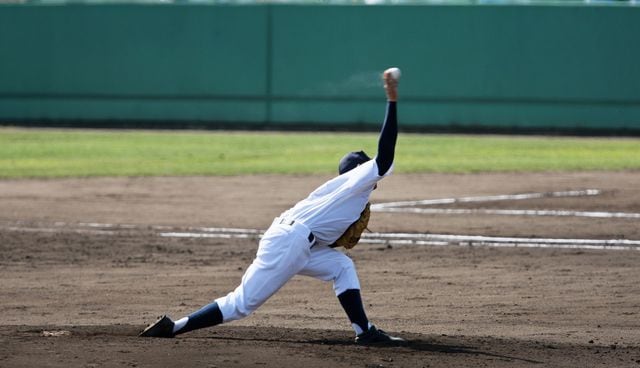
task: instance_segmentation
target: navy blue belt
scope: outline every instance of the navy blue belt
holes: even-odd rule
[[[279,223],[287,225],[292,227],[295,222],[295,220],[285,219],[281,219]],[[309,232],[308,239],[309,243],[313,243],[315,239],[315,237],[313,233],[311,232]]]

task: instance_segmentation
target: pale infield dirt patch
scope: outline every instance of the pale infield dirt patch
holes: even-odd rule
[[[622,250],[607,250],[470,246],[466,245],[362,244],[349,252],[359,270],[367,312],[378,327],[410,339],[410,346],[399,348],[369,348],[353,345],[353,332],[329,284],[297,276],[250,318],[165,340],[136,338],[137,332],[163,312],[179,318],[235,288],[257,249],[257,235],[246,238],[180,238],[159,236],[161,229],[185,233],[201,226],[265,230],[277,215],[330,177],[326,176],[266,176],[159,178],[110,178],[0,181],[0,367],[140,367],[173,366],[198,367],[590,367],[640,367],[640,251],[634,245]],[[640,172],[602,173],[539,174],[409,175],[396,174],[383,180],[372,196],[372,203],[595,189],[599,195],[442,205],[437,208],[547,210],[640,214]],[[383,213],[374,211],[369,228],[376,233],[475,235],[497,237],[640,240],[640,219],[518,215]]]

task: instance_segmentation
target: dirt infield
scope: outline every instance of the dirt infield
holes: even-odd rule
[[[375,349],[355,346],[351,329],[329,284],[297,276],[253,315],[243,320],[167,340],[136,338],[136,334],[160,313],[180,317],[234,288],[255,254],[258,236],[278,214],[325,180],[324,176],[271,176],[204,178],[127,178],[0,181],[0,367],[140,367],[163,366],[208,367],[532,367],[640,367],[640,172],[613,173],[433,175],[395,175],[383,181],[371,201],[395,212],[374,212],[366,241],[350,252],[359,270],[368,315],[377,326],[412,340],[408,347]]]

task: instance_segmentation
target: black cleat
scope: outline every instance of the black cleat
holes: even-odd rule
[[[139,335],[139,337],[151,337],[168,338],[172,338],[176,335],[173,332],[174,322],[167,316],[163,314],[157,321],[150,325],[143,331]]]
[[[382,330],[377,329],[373,324],[368,330],[358,335],[355,339],[356,344],[360,345],[369,346],[407,346],[408,344],[407,340],[397,337],[392,336]]]

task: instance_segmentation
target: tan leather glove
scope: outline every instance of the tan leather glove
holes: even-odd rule
[[[370,203],[367,203],[365,207],[360,216],[360,218],[350,225],[340,238],[336,240],[334,244],[331,245],[331,247],[343,247],[347,249],[352,249],[359,242],[362,232],[367,228],[370,216]]]

